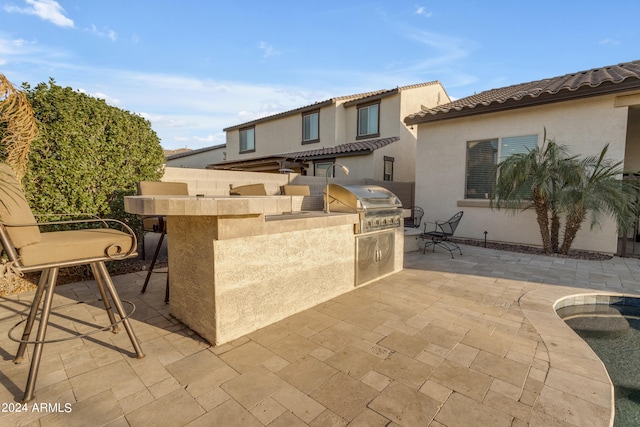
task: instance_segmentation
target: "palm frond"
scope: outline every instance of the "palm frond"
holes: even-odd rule
[[[23,92],[18,89],[2,74],[0,74],[0,122],[6,125],[3,133],[0,137],[0,146],[6,151],[6,161],[14,170],[20,180],[24,175],[28,158],[28,154],[31,143],[38,135],[38,128],[34,113],[31,105]]]

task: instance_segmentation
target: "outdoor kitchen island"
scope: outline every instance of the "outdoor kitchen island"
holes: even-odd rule
[[[292,212],[292,196],[231,196],[213,197],[179,196],[130,196],[125,198],[125,211],[145,216],[163,215],[167,217],[170,294],[170,313],[211,343],[217,345],[225,343],[354,289],[356,282],[356,233],[360,219],[357,213],[336,212],[327,214],[321,211]],[[394,244],[393,271],[401,271],[403,258],[402,240]],[[403,238],[402,229],[393,230],[395,240]]]

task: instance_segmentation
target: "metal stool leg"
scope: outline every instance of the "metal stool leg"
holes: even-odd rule
[[[167,305],[169,302],[170,289],[169,286],[169,275],[167,271],[166,287],[165,290],[165,299],[164,301]]]
[[[58,273],[58,268],[54,267],[49,270],[48,279],[46,282],[46,292],[36,339],[34,347],[30,369],[22,402],[26,402],[30,401],[35,397],[34,393],[37,376],[40,364],[46,331],[55,289],[55,285]]]
[[[113,325],[112,330],[113,333],[117,333],[120,330],[116,323],[116,320],[104,287],[104,283],[101,275],[97,269],[95,263],[91,263],[91,267],[93,275],[100,293],[111,324]]]
[[[42,270],[37,289],[34,297],[29,315],[23,331],[22,340],[20,343],[13,362],[17,364],[22,363],[27,343],[24,341],[28,341],[30,336],[37,312],[40,306],[50,271],[48,270]]]
[[[165,236],[165,235],[164,231],[161,235],[149,268],[141,293],[145,293],[149,281],[158,256],[162,245],[163,240]]]
[[[105,264],[101,261],[96,263],[96,268],[101,275],[105,285],[111,296],[113,303],[121,318],[126,331],[134,348],[138,359],[144,358],[144,354],[138,342],[132,327],[130,323],[121,301],[106,268]]]

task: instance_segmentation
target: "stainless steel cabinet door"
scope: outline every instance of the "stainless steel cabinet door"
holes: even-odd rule
[[[356,286],[370,281],[382,275],[392,272],[394,267],[395,235],[393,230],[379,233],[362,235],[356,238]]]

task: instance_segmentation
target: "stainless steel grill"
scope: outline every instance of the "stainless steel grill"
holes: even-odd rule
[[[402,202],[390,191],[382,187],[373,185],[351,185],[329,184],[329,207],[331,212],[357,212],[360,216],[359,225],[356,230],[357,234],[400,227],[403,220]]]

